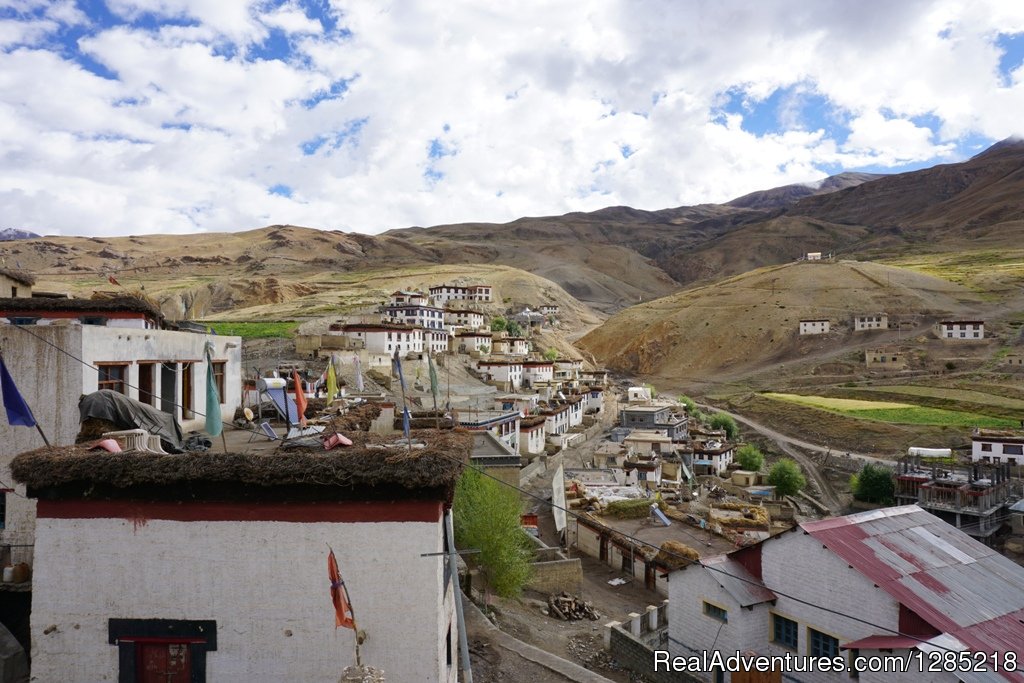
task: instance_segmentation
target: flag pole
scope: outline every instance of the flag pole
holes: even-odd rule
[[[355,651],[356,666],[361,668],[360,643],[360,632],[358,628],[350,595],[343,579],[340,579],[341,589],[345,592],[345,596],[348,610],[352,618],[352,628],[354,635],[354,639],[355,643],[354,647]],[[335,554],[332,547],[327,543],[331,555]]]

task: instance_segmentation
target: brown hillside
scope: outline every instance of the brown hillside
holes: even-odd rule
[[[764,268],[708,286],[699,287],[621,311],[577,343],[609,367],[626,372],[677,380],[719,376],[733,376],[774,363],[799,359],[810,353],[822,352],[864,339],[850,340],[851,315],[884,311],[894,317],[938,316],[965,312],[978,303],[978,296],[957,284],[911,271],[872,263],[842,262],[804,262]],[[833,332],[819,337],[798,337],[798,321],[809,318],[830,318]]]

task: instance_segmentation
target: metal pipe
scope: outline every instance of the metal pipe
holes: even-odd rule
[[[457,563],[458,556],[456,551],[451,509],[445,511],[445,533],[448,546],[449,568],[453,588],[456,611],[463,676],[464,683],[472,683],[473,679],[469,654],[465,620],[462,602],[462,593],[459,581]]]

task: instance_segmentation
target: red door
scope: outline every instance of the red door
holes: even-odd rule
[[[137,643],[137,650],[138,661],[136,683],[191,683],[191,665],[188,643],[177,643],[157,642],[155,643]]]

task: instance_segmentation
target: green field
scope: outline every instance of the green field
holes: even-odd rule
[[[230,336],[239,336],[245,339],[278,338],[292,338],[299,323],[292,321],[284,321],[282,322],[212,322],[204,323],[213,329],[216,334]]]
[[[859,391],[877,392],[944,399],[1017,410],[1024,410],[1024,400],[972,390],[912,385],[893,385],[891,386],[876,386],[859,388]]]
[[[919,406],[906,403],[845,399],[769,392],[761,395],[771,399],[804,405],[813,408],[854,418],[896,424],[944,426],[949,427],[968,428],[976,426],[990,428],[1010,428],[1018,426],[1018,420],[988,416],[976,413]]]

